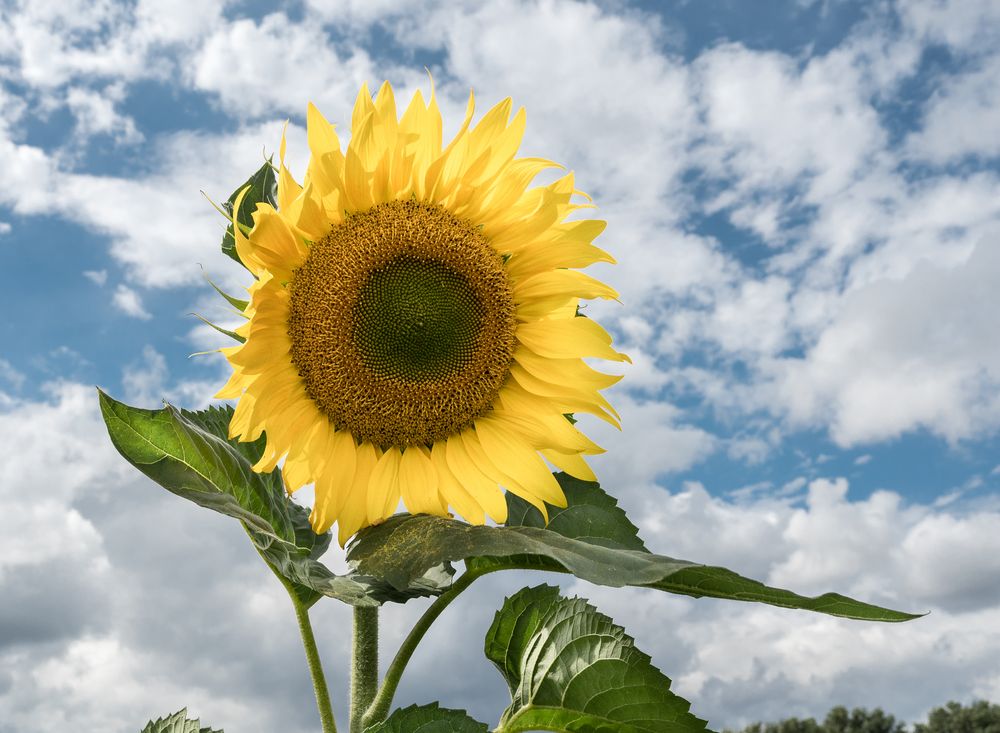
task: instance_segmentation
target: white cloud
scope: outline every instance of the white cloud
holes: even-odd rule
[[[898,11],[908,31],[930,41],[944,43],[964,53],[974,52],[981,49],[992,50],[996,46],[990,42],[995,41],[1000,34],[1000,9],[993,0],[910,0],[898,5]]]
[[[914,158],[940,164],[956,161],[967,155],[1000,156],[1000,140],[990,132],[1000,128],[1000,92],[996,80],[1000,72],[1000,55],[993,55],[973,71],[962,73],[949,83],[936,90],[925,109],[922,129],[910,135],[906,142],[908,151]]]
[[[124,95],[125,88],[121,83],[109,85],[100,91],[83,87],[71,87],[66,94],[66,104],[76,119],[75,134],[78,139],[85,139],[98,134],[111,135],[118,142],[129,144],[140,142],[143,138],[142,134],[138,131],[132,118],[122,115],[116,111],[115,104],[120,103]]]
[[[921,264],[904,278],[868,284],[847,294],[834,320],[803,359],[776,360],[768,368],[773,379],[769,388],[759,394],[762,403],[780,405],[794,424],[829,424],[832,436],[841,446],[884,440],[921,427],[954,442],[994,430],[1000,423],[1000,401],[995,397],[1000,380],[1000,356],[991,329],[989,314],[996,309],[996,291],[993,285],[1000,272],[996,235],[981,238],[966,262],[950,268]]]
[[[833,53],[809,59],[800,70],[797,60],[781,53],[750,50],[738,44],[726,44],[703,53],[695,63],[699,99],[704,106],[706,129],[704,147],[698,154],[708,173],[737,181],[736,189],[729,187],[717,198],[720,206],[736,202],[740,193],[780,191],[807,182],[815,199],[842,189],[885,141],[876,113],[864,96],[859,73],[842,54]]]
[[[11,385],[17,390],[23,385],[26,378],[24,374],[19,371],[6,359],[0,358],[0,379]]]
[[[151,314],[144,308],[141,297],[135,290],[121,283],[116,289],[112,299],[114,306],[127,315],[131,317],[143,320],[148,320],[152,318]]]
[[[221,356],[205,356],[200,358],[213,359],[219,373],[215,378],[173,380],[165,357],[149,344],[143,348],[141,357],[124,366],[122,370],[122,384],[125,400],[132,404],[152,408],[159,408],[166,401],[184,408],[200,409],[210,403],[215,392],[219,390],[228,376],[229,366]]]
[[[334,102],[345,116],[362,82],[379,83],[366,51],[355,47],[339,54],[320,24],[309,22],[292,22],[284,13],[274,13],[258,21],[243,19],[219,26],[192,60],[189,72],[195,88],[217,94],[224,109],[235,118],[268,116],[278,113],[304,114],[307,102],[312,101],[331,115],[337,115]],[[242,63],[232,64],[237,57]]]
[[[121,4],[111,0],[59,2],[48,0],[23,0],[10,12],[6,34],[6,56],[16,58],[15,73],[28,85],[44,92],[56,89],[77,79],[133,80],[143,78],[168,78],[174,68],[171,57],[162,52],[167,48],[182,52],[195,44],[213,27],[221,22],[222,0],[187,0],[164,5],[145,0],[132,4]]]
[[[7,222],[0,221],[0,236],[3,236],[11,232],[12,228],[11,224]]]
[[[103,287],[107,280],[108,275],[107,270],[103,269],[99,270],[88,270],[83,272],[84,277],[85,277],[99,287]]]
[[[202,273],[197,264],[202,261],[220,284],[234,289],[246,281],[247,273],[218,252],[226,222],[199,193],[203,189],[216,200],[223,200],[248,174],[261,166],[264,147],[275,150],[280,139],[281,123],[276,121],[229,133],[205,134],[186,132],[160,138],[151,156],[154,172],[139,178],[92,175],[61,170],[57,158],[36,147],[12,143],[0,136],[0,153],[4,153],[20,185],[0,191],[0,200],[21,214],[36,215],[57,214],[110,237],[112,255],[127,267],[131,280],[148,287],[169,287],[201,281]],[[289,164],[304,170],[305,140],[302,128],[289,126]]]
[[[686,423],[681,410],[662,401],[638,399],[621,390],[612,390],[609,398],[622,417],[623,431],[618,431],[606,423],[586,415],[578,415],[583,431],[608,452],[589,459],[599,476],[614,476],[617,484],[632,491],[644,491],[659,475],[687,470],[714,452],[718,446],[715,436],[696,426]]]

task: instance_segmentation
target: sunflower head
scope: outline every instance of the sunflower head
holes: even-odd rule
[[[317,493],[310,521],[320,534],[337,522],[341,545],[357,530],[391,516],[401,500],[409,511],[446,515],[452,508],[472,523],[506,520],[505,489],[546,511],[546,503],[565,507],[565,498],[545,462],[585,480],[595,479],[582,456],[602,452],[564,416],[586,411],[617,425],[618,415],[599,392],[621,378],[596,372],[582,358],[628,359],[612,348],[610,336],[591,319],[577,316],[581,298],[616,298],[614,290],[578,270],[611,257],[592,244],[605,222],[565,220],[577,207],[572,172],[546,186],[530,186],[538,172],[555,165],[547,160],[515,157],[525,127],[524,109],[511,116],[511,100],[503,100],[472,127],[473,96],[457,136],[444,147],[441,137],[442,122],[433,93],[427,104],[418,90],[400,118],[388,82],[373,99],[364,86],[358,96],[345,153],[333,128],[311,104],[307,115],[310,162],[300,185],[284,165],[285,139],[281,139],[277,205],[258,204],[248,236],[234,225],[237,253],[254,275],[240,346],[223,350],[234,372],[218,397],[239,399],[230,427],[231,436],[253,441],[266,431],[266,450],[254,470],[269,471],[284,457],[283,476],[290,492],[313,482]]]

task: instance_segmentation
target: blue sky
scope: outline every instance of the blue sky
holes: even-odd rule
[[[590,306],[636,363],[611,395],[625,419],[622,434],[585,422],[607,452],[594,465],[660,552],[723,565],[807,592],[836,590],[935,613],[918,628],[869,630],[791,615],[575,586],[622,620],[717,727],[787,714],[822,714],[832,703],[881,705],[911,721],[945,699],[1000,696],[1000,545],[1000,350],[995,323],[1000,255],[1000,7],[991,0],[610,2],[515,0],[491,3],[293,2],[51,2],[5,2],[0,13],[0,146],[9,182],[0,191],[0,310],[0,433],[15,450],[0,476],[0,514],[13,524],[0,549],[0,586],[20,609],[0,616],[0,733],[55,729],[58,722],[128,731],[163,697],[194,705],[212,724],[250,731],[269,729],[258,704],[222,695],[208,682],[155,681],[134,690],[132,702],[87,702],[87,659],[106,658],[106,683],[119,686],[143,664],[181,670],[183,648],[156,643],[143,628],[184,629],[163,610],[148,610],[163,583],[207,583],[205,609],[229,609],[231,584],[204,568],[177,570],[200,546],[187,521],[216,532],[219,525],[163,501],[112,453],[99,426],[93,384],[134,402],[203,406],[227,375],[221,358],[188,356],[223,343],[189,313],[227,318],[202,273],[234,291],[246,285],[245,273],[217,251],[224,223],[198,191],[222,201],[276,145],[289,119],[289,161],[300,176],[306,160],[304,111],[311,99],[335,122],[346,123],[359,85],[390,80],[404,99],[433,75],[449,134],[474,87],[481,112],[506,95],[528,110],[524,152],[566,163],[610,225],[600,241],[620,262],[594,270],[622,292],[622,303]],[[487,717],[504,699],[488,669],[470,666],[442,695]],[[256,622],[283,614],[280,597],[264,595],[227,630],[233,649],[242,649]],[[226,577],[256,577],[237,536],[211,540],[232,563]],[[31,722],[51,671],[64,693],[46,725]],[[154,509],[164,521],[137,553],[126,542]],[[903,671],[913,666],[937,670],[925,695]],[[58,589],[77,596],[75,615],[56,610]],[[297,659],[292,651],[257,650],[251,660]],[[414,680],[402,692],[420,701],[437,693]],[[34,596],[13,591],[13,578],[34,578]],[[678,626],[669,638],[657,637],[658,613]],[[440,655],[467,637],[432,637]],[[39,621],[30,634],[21,620],[29,613]],[[515,588],[497,584],[489,603]],[[393,609],[402,629],[411,610]]]

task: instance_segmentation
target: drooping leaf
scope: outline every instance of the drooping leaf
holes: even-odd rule
[[[267,160],[264,164],[230,195],[227,201],[222,204],[223,209],[232,216],[236,200],[243,189],[250,186],[241,203],[240,209],[236,214],[236,221],[248,229],[254,225],[251,216],[258,203],[266,203],[276,206],[277,186],[276,173],[271,161]],[[231,223],[224,234],[221,247],[224,254],[243,264],[236,250],[233,227]]]
[[[366,729],[364,733],[487,733],[488,726],[469,717],[465,711],[441,708],[436,702],[428,705],[420,706],[415,705],[396,710],[384,721]]]
[[[139,733],[223,733],[222,729],[212,729],[208,727],[201,727],[198,719],[191,720],[187,718],[186,708],[164,718],[160,718],[155,721],[150,721]]]
[[[480,574],[507,569],[532,569],[567,572],[592,583],[614,587],[641,586],[691,596],[759,602],[782,607],[803,609],[852,618],[881,621],[905,621],[917,616],[868,604],[832,593],[812,598],[768,586],[725,569],[649,553],[635,535],[635,529],[622,512],[597,484],[570,480],[558,474],[570,505],[560,513],[553,510],[554,519],[546,529],[541,526],[541,519],[511,500],[511,522],[521,522],[502,527],[472,526],[453,519],[423,515],[398,515],[361,532],[349,548],[348,558],[361,573],[384,579],[395,587],[402,587],[436,564],[466,559],[469,572]]]
[[[285,491],[280,472],[275,470],[267,473],[255,473],[265,485],[268,496],[273,497],[278,505],[286,511],[290,521],[294,537],[294,543],[297,547],[308,551],[308,557],[318,559],[328,550],[332,539],[330,532],[318,536],[312,529],[309,519],[309,513],[304,507],[290,500]],[[266,438],[263,434],[255,440],[244,442],[228,439],[229,427],[233,413],[233,408],[227,405],[223,406],[214,405],[204,410],[198,411],[180,410],[182,416],[217,438],[224,441],[246,459],[252,467],[261,457],[266,445]]]
[[[497,666],[510,687],[512,702],[504,712],[495,733],[517,733],[540,730],[573,733],[605,731],[617,733],[658,733],[705,732],[706,722],[689,713],[689,702],[669,691],[671,681],[652,665],[650,657],[637,649],[625,631],[580,598],[563,598],[556,588],[546,585],[524,589],[506,600],[486,635],[485,655]]]
[[[241,520],[257,549],[266,561],[292,583],[296,593],[304,603],[311,604],[322,594],[355,605],[375,605],[379,602],[369,594],[367,585],[352,578],[336,575],[315,559],[329,544],[329,537],[317,537],[309,527],[305,510],[287,498],[278,472],[261,475],[251,469],[262,447],[260,443],[234,443],[219,436],[227,434],[231,408],[215,408],[197,413],[183,412],[169,405],[160,410],[148,410],[128,406],[100,392],[101,409],[113,443],[122,455],[139,470],[168,490],[199,505]]]

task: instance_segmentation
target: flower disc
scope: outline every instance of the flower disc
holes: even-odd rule
[[[437,206],[411,201],[391,201],[350,217],[313,245],[304,263],[293,274],[288,324],[292,361],[303,377],[306,392],[337,426],[384,449],[394,445],[432,444],[472,425],[475,419],[487,413],[508,374],[514,350],[516,321],[513,297],[499,255],[476,228]]]

